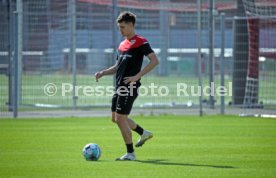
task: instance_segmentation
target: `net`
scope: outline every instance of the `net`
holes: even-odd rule
[[[15,9],[15,7],[11,5],[10,5],[5,1],[1,1],[0,4],[0,56],[0,116],[7,116],[10,109],[9,106],[10,101],[9,98],[10,93],[9,92],[9,82],[11,79],[9,76],[10,71],[9,64],[9,53],[10,41],[11,39],[9,35],[9,31],[11,31],[9,23],[10,16],[10,12]]]
[[[243,0],[244,5],[246,13],[248,18],[247,22],[248,26],[249,42],[249,54],[246,87],[244,101],[244,107],[255,108],[274,108],[276,104],[275,99],[276,80],[275,76],[276,68],[276,45],[275,41],[276,29],[276,5],[275,1],[269,0],[259,1],[261,0]],[[266,112],[265,110],[260,112]]]
[[[115,31],[116,40],[114,40],[113,33],[116,23],[114,20],[121,11],[129,10],[133,12],[137,15],[138,19],[136,26],[137,33],[147,38],[157,54],[161,62],[160,66],[147,77],[144,78],[142,82],[146,88],[145,95],[141,95],[135,104],[136,107],[159,106],[171,107],[177,105],[182,106],[188,103],[198,103],[198,95],[191,95],[179,97],[176,92],[177,83],[184,83],[188,86],[197,86],[196,51],[196,4],[193,2],[174,2],[154,0],[134,1],[116,1],[117,14],[114,14],[114,6],[111,0],[106,1],[82,0],[75,1],[75,6],[69,1],[52,0],[52,1],[35,0],[23,2],[23,13],[24,21],[23,30],[24,48],[22,78],[21,77],[22,84],[20,98],[20,107],[27,107],[62,108],[77,106],[78,107],[96,107],[109,106],[111,96],[106,94],[106,89],[113,86],[113,78],[110,76],[103,78],[100,83],[96,83],[93,78],[93,74],[98,71],[106,68],[115,63],[113,53],[119,43],[123,39],[119,33]],[[148,87],[152,82],[159,87],[164,86],[168,87],[169,95],[158,97],[151,93]],[[207,1],[203,1],[203,14],[205,14],[202,20],[203,30],[203,36],[207,36]],[[71,54],[72,36],[76,38],[75,49],[76,61],[75,72]],[[93,91],[86,93],[84,88],[95,90],[98,84],[105,89],[103,95],[97,95],[97,92]],[[73,17],[76,21],[75,34],[73,34],[72,30]],[[78,88],[77,95],[73,97],[73,89],[75,84]],[[75,8],[76,15],[74,16],[72,8]],[[145,59],[144,66],[149,62]],[[207,48],[207,42],[202,44]],[[166,92],[160,88],[161,93]],[[185,42],[190,40],[190,44]],[[51,84],[49,89],[47,84]],[[155,95],[158,91],[159,90],[155,90]]]
[[[41,107],[43,111],[52,108],[85,108],[110,107],[111,94],[110,89],[113,85],[113,76],[107,76],[101,79],[99,84],[95,82],[93,74],[114,64],[115,60],[114,54],[119,44],[123,39],[118,32],[115,19],[121,11],[129,10],[137,15],[136,32],[142,36],[146,37],[160,60],[160,66],[142,79],[142,85],[146,88],[135,102],[135,107],[148,108],[156,107],[181,108],[192,107],[196,108],[199,103],[198,94],[198,66],[202,66],[203,87],[209,87],[209,74],[213,72],[215,87],[220,83],[220,63],[221,35],[218,20],[219,11],[226,12],[225,35],[225,80],[226,86],[230,91],[232,78],[233,62],[232,50],[233,44],[232,16],[236,14],[237,4],[230,0],[221,0],[215,1],[214,48],[214,72],[210,70],[209,58],[210,52],[209,32],[210,32],[209,1],[201,0],[202,15],[201,22],[202,64],[198,65],[197,36],[197,8],[195,0],[133,0],[129,1],[121,0],[70,0],[66,1],[56,0],[45,1],[41,0],[23,1],[23,20],[22,24],[23,34],[21,38],[23,42],[23,57],[20,76],[19,97],[20,110],[36,110]],[[274,12],[273,3],[265,6],[259,0],[256,4],[251,1],[243,1],[252,13],[248,13],[248,22],[250,38],[250,55],[246,96],[244,101],[247,105],[264,103],[273,105],[275,101],[274,95],[275,81],[275,24],[272,16]],[[17,21],[7,21],[1,19],[7,15],[6,9],[9,5],[3,2],[10,2],[15,8],[15,1],[1,1],[1,17],[0,47],[1,65],[4,60],[3,56],[8,56],[10,48],[5,47],[10,45],[5,38],[14,35],[6,28],[8,24],[14,28]],[[9,94],[9,77],[0,74],[1,84],[1,110],[8,110]],[[208,94],[203,96],[203,105],[208,107],[209,98]],[[187,92],[177,93],[178,84],[185,87]],[[152,91],[149,87],[153,83],[159,88],[152,93],[146,93]],[[224,100],[230,103],[232,97],[228,94]],[[99,86],[104,88],[103,94],[95,88]],[[221,97],[215,96],[216,107]],[[262,11],[262,16],[251,9]],[[145,59],[143,65],[144,67],[149,61]],[[165,87],[170,90],[167,95]],[[160,95],[155,95],[158,91]]]

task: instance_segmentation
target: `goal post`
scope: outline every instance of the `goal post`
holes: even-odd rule
[[[259,19],[254,18],[251,18],[247,19],[248,28],[249,42],[248,65],[245,93],[243,105],[246,107],[257,107],[258,105],[258,99],[259,81],[258,83],[259,77]]]
[[[270,0],[243,0],[243,3],[245,10],[247,18],[248,34],[248,64],[246,81],[245,94],[243,102],[243,106],[245,114],[241,114],[244,116],[248,114],[250,115],[259,116],[269,113],[269,110],[274,110],[276,107],[275,96],[276,98],[276,84],[275,86],[276,79],[275,74],[276,76],[276,36],[276,1]]]

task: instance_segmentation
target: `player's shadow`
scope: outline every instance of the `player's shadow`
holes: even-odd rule
[[[211,165],[197,164],[181,163],[168,162],[167,160],[157,159],[153,159],[155,160],[136,160],[136,162],[145,163],[152,164],[165,165],[182,166],[188,166],[203,167],[218,168],[231,169],[236,167],[231,166],[215,165]]]

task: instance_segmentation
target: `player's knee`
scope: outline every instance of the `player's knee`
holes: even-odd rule
[[[116,113],[115,115],[115,119],[117,124],[120,124],[125,121],[125,118],[126,116],[119,114]]]

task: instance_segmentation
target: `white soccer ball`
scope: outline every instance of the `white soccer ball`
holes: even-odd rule
[[[101,150],[99,146],[95,143],[88,143],[90,144],[86,144],[83,149],[82,152],[82,153],[84,157],[87,161],[96,161],[100,158],[101,154]]]

